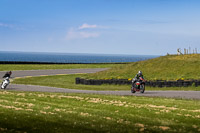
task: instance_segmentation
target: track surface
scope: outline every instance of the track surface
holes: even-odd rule
[[[103,91],[85,90],[81,90],[69,89],[50,87],[39,86],[29,85],[20,85],[10,84],[6,90],[23,91],[29,91],[34,92],[32,91],[39,92],[50,92],[69,93],[82,93],[97,94],[116,95],[121,95],[140,96],[159,97],[179,98],[188,99],[196,99],[200,100],[200,91],[145,91],[145,93],[143,94],[137,93],[133,94],[129,91]],[[106,70],[106,68],[100,68],[98,69],[74,69],[54,70],[41,70],[21,71],[13,71],[13,73],[12,77],[21,77],[32,76],[51,75],[67,74],[86,73],[94,73],[100,71]],[[0,76],[2,77],[5,73],[6,72],[0,72]]]
[[[13,85],[15,84],[8,86],[7,90],[23,91],[40,92],[50,92],[67,93],[80,93],[97,94],[114,95],[118,95],[129,96],[127,95],[134,96],[141,96],[158,97],[166,97],[175,98],[192,99],[200,99],[200,91],[144,91],[146,92],[142,94],[138,92],[137,92],[133,94],[129,91],[102,91],[86,90],[82,90],[68,89],[60,88],[50,87],[42,86],[24,85]]]

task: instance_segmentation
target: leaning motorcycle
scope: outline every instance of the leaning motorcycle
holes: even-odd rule
[[[137,91],[140,91],[140,93],[144,93],[145,89],[145,80],[140,77],[138,81],[135,82],[135,84],[133,84],[131,88],[131,92],[134,93]],[[133,80],[132,82],[134,82]]]
[[[4,78],[4,79],[1,85],[1,89],[6,89],[7,85],[8,86],[10,82],[9,77],[8,77]]]

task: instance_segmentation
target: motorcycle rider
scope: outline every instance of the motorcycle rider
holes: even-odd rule
[[[139,81],[140,81],[140,76],[143,80],[144,78],[142,72],[143,71],[138,71],[138,72],[135,77],[134,79],[133,77],[132,84],[133,88],[134,87],[136,82]]]
[[[12,72],[10,70],[9,72],[5,72],[7,73],[3,76],[4,80],[1,85],[1,89],[5,89],[6,87],[10,82],[9,78],[11,77]]]
[[[7,77],[10,78],[12,73],[10,70],[9,72],[5,72],[7,73],[2,77],[5,78]]]

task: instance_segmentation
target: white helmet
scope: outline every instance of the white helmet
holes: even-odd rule
[[[142,75],[142,71],[138,71],[138,75]]]

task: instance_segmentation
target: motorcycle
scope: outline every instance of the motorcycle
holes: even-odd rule
[[[1,85],[1,89],[6,89],[7,85],[8,86],[10,82],[9,77],[8,77],[4,78],[4,79]]]
[[[140,93],[144,93],[145,89],[145,80],[140,77],[138,78],[140,78],[136,83],[135,81],[135,85],[134,83],[131,88],[131,92],[134,93],[137,91],[140,91]],[[134,82],[134,81],[135,80],[131,81]]]

